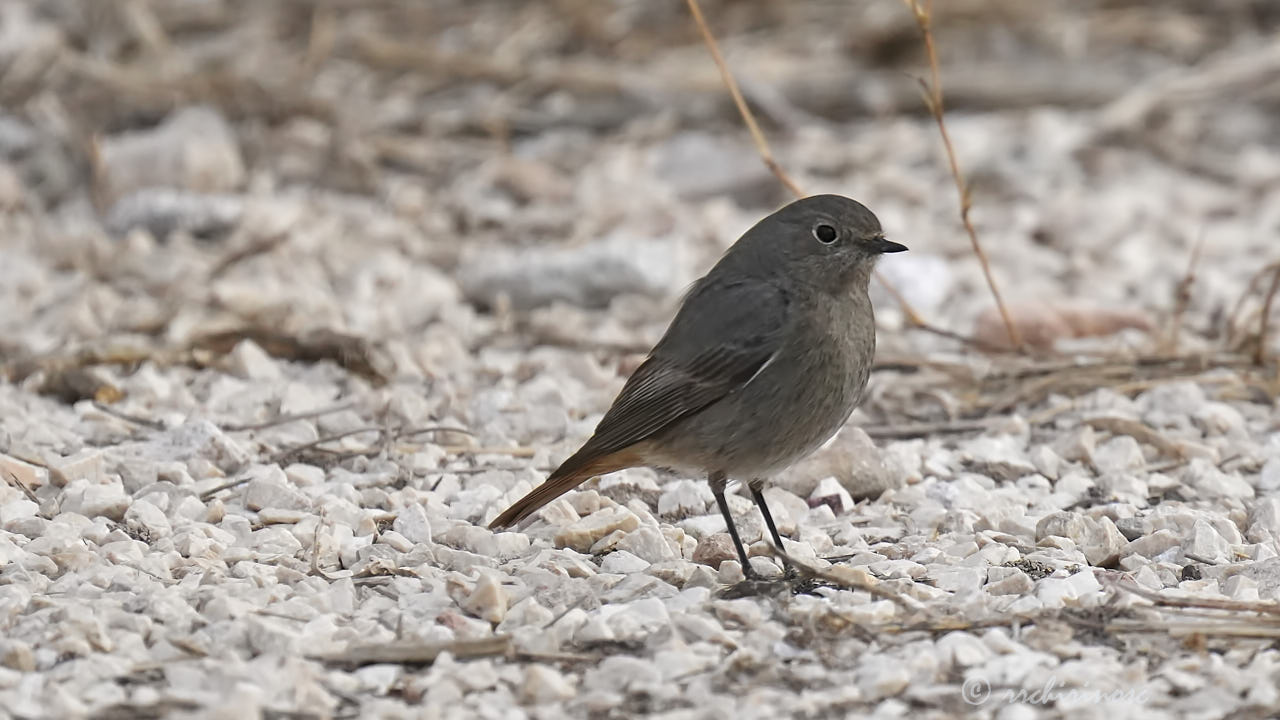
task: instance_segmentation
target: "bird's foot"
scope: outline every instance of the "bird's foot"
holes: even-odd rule
[[[742,581],[726,586],[719,591],[718,597],[722,599],[736,599],[756,596],[777,594],[782,591],[791,589],[791,582],[783,577],[769,578],[764,578],[753,573]]]

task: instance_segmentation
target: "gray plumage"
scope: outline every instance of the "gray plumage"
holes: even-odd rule
[[[907,248],[884,239],[877,218],[859,202],[832,194],[800,199],[764,219],[744,234],[688,293],[666,333],[626,384],[590,439],[540,486],[495,519],[491,528],[513,524],[590,476],[636,465],[663,467],[709,477],[736,544],[737,537],[721,496],[727,477],[748,481],[760,504],[759,488],[764,479],[812,452],[838,431],[862,399],[875,351],[874,315],[867,290],[876,257]]]

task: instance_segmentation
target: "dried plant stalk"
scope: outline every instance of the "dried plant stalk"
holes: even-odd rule
[[[951,173],[960,198],[960,217],[970,239],[972,248],[980,263],[986,280],[1002,318],[1012,347],[1022,349],[1023,343],[1017,328],[1006,308],[996,283],[989,263],[970,218],[971,204],[971,194],[962,173],[944,120],[943,103],[939,64],[931,27],[932,0],[925,0],[923,6],[919,0],[903,0],[912,12],[922,33],[930,67],[931,81],[927,83],[920,81],[927,108],[937,123],[949,164]]]
[[[751,136],[762,161],[787,189],[799,199],[807,194],[796,184],[777,162],[753,114],[749,108],[708,27],[697,0],[687,0],[687,5],[729,92]],[[948,337],[965,338],[956,334],[929,326],[904,297],[882,274],[876,271],[874,276],[894,298],[905,314],[907,321],[911,326],[928,330]]]

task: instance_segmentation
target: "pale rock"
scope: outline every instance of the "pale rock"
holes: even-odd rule
[[[1234,600],[1244,602],[1256,602],[1260,601],[1259,585],[1257,581],[1252,578],[1241,575],[1233,575],[1222,584],[1222,593]]]
[[[1079,500],[1086,497],[1096,484],[1092,478],[1080,472],[1071,471],[1062,475],[1054,485],[1055,496],[1067,498],[1069,505],[1073,505]]]
[[[709,535],[700,540],[691,558],[692,562],[714,568],[720,568],[723,562],[729,560],[736,560],[738,556],[730,535],[726,531]]]
[[[677,520],[694,515],[700,515],[705,512],[714,499],[709,487],[705,482],[689,480],[679,480],[667,484],[658,501],[658,514],[666,518]]]
[[[259,511],[258,516],[258,520],[264,524],[296,524],[313,515],[305,511],[271,507],[266,507]]]
[[[582,625],[577,628],[573,635],[573,642],[578,645],[589,645],[599,643],[613,642],[617,639],[613,630],[598,612],[588,617]]]
[[[554,542],[557,547],[568,547],[581,552],[587,552],[596,541],[617,530],[628,532],[635,530],[640,524],[639,518],[628,509],[620,507],[603,508],[562,529],[555,535]]]
[[[102,450],[93,448],[82,450],[70,456],[51,461],[48,466],[50,477],[55,484],[64,486],[75,480],[83,479],[95,484],[105,484],[105,456]]]
[[[1219,469],[1214,462],[1205,458],[1193,458],[1182,471],[1182,482],[1194,490],[1198,498],[1203,499],[1233,498],[1244,499],[1254,498],[1255,494],[1253,487],[1241,478],[1238,473],[1228,473]]]
[[[721,562],[718,569],[717,578],[717,582],[721,584],[732,585],[743,581],[745,577],[740,561],[737,559],[729,559]]]
[[[749,146],[741,139],[712,133],[704,130],[686,130],[675,135],[653,149],[651,160],[653,170],[671,189],[673,193],[685,201],[697,204],[722,195],[732,196],[739,206],[774,205],[778,190],[776,180],[760,162],[752,162]]]
[[[274,466],[259,466],[253,470],[257,476],[250,480],[244,494],[245,506],[252,510],[260,510],[264,508],[278,508],[290,510],[309,510],[313,507],[310,498],[298,490],[287,484],[283,471]]]
[[[683,241],[678,236],[638,238],[620,230],[591,244],[579,246],[534,246],[514,248],[492,246],[465,253],[453,277],[467,300],[482,307],[494,307],[504,303],[517,310],[529,310],[558,302],[564,302],[587,308],[604,308],[616,295],[637,294],[652,297],[668,297],[678,292],[688,281],[685,263],[678,259],[683,256]]]
[[[859,603],[852,607],[847,607],[841,612],[847,615],[848,621],[869,626],[878,626],[890,622],[897,616],[898,606],[893,600],[881,600],[864,603]]]
[[[389,546],[395,550],[402,553],[407,553],[411,551],[415,548],[415,544],[400,533],[394,530],[386,530],[378,534],[377,542]]]
[[[40,507],[35,502],[22,498],[13,500],[0,504],[0,527],[12,532],[20,532],[12,528],[19,522],[28,519],[35,519]]]
[[[1214,564],[1218,564],[1230,561],[1232,555],[1231,544],[1207,522],[1202,519],[1196,521],[1190,537],[1182,544],[1184,554],[1198,561]]]
[[[1034,584],[1030,577],[1020,569],[1011,567],[992,567],[987,570],[987,581],[983,588],[992,595],[1022,595],[1030,592],[1034,589]]]
[[[1029,458],[1036,471],[1051,481],[1055,481],[1059,478],[1064,461],[1049,445],[1039,444],[1030,449]]]
[[[1132,572],[1132,576],[1135,582],[1144,587],[1154,590],[1163,590],[1165,586],[1159,575],[1149,564],[1145,564],[1137,570]]]
[[[945,662],[961,667],[969,667],[982,664],[992,657],[992,652],[980,638],[968,632],[958,631],[945,634],[936,641],[936,647],[943,657]]]
[[[1176,382],[1161,383],[1138,396],[1136,405],[1146,412],[1160,416],[1157,420],[1169,416],[1191,416],[1208,402],[1204,390],[1193,381],[1174,381]],[[1158,422],[1152,422],[1153,425],[1162,425]]]
[[[928,570],[924,565],[907,559],[895,559],[893,560],[885,560],[871,563],[866,567],[870,572],[883,579],[920,579],[926,576]]]
[[[482,572],[476,582],[474,587],[461,606],[463,610],[490,623],[495,624],[502,622],[508,610],[510,599],[509,593],[495,578],[486,572]]]
[[[430,544],[432,540],[432,529],[425,510],[419,503],[413,503],[400,509],[391,528],[411,542],[421,544]]]
[[[681,588],[690,587],[689,582],[698,566],[687,560],[679,559],[677,560],[669,560],[651,564],[647,570],[648,574],[672,586]]]
[[[496,537],[506,533],[495,533],[485,528],[467,524],[459,524],[442,532],[435,534],[432,540],[436,542],[477,554],[490,557],[498,557]]]
[[[1133,504],[1145,504],[1150,494],[1150,489],[1146,481],[1141,477],[1132,473],[1120,473],[1118,474],[1104,474],[1097,478],[1096,485],[1097,490],[1103,497]]]
[[[665,681],[671,682],[697,674],[711,669],[718,664],[718,657],[715,653],[698,652],[685,648],[659,650],[654,656],[654,663],[659,667]]]
[[[179,525],[184,524],[184,521],[195,521],[200,520],[213,524],[220,523],[225,513],[225,504],[218,498],[211,499],[206,506],[198,497],[189,495],[171,502],[168,514],[172,524]]]
[[[38,669],[32,648],[28,643],[15,639],[0,640],[0,666],[24,673],[32,673]]]
[[[682,587],[686,589],[691,588],[717,588],[720,584],[718,569],[714,571],[705,564],[698,564],[694,563],[690,572]]]
[[[1078,545],[1089,533],[1088,519],[1079,513],[1066,511],[1058,511],[1045,516],[1037,523],[1035,538],[1039,541],[1051,536],[1062,537],[1073,540]]]
[[[542,521],[553,527],[562,527],[576,522],[582,518],[565,498],[561,498],[543,507],[539,514]]]
[[[1024,449],[1024,442],[1021,438],[1010,435],[990,436],[984,435],[967,442],[961,446],[962,453],[961,458],[970,471],[990,478],[998,482],[1015,480],[1020,477],[1037,472],[1035,465],[1027,458]]]
[[[1063,459],[1072,462],[1086,463],[1091,462],[1096,449],[1096,434],[1090,425],[1079,425],[1069,430],[1057,438],[1051,448]]]
[[[534,705],[563,702],[574,698],[577,693],[575,686],[571,683],[556,669],[540,663],[533,663],[526,666],[524,670],[524,680],[521,686],[521,698],[523,702]]]
[[[595,556],[603,555],[614,551],[622,540],[626,537],[627,533],[619,529],[612,532],[598,540],[589,548],[588,553]]]
[[[286,478],[297,487],[309,487],[321,485],[325,479],[325,472],[322,468],[311,465],[299,463],[292,463],[284,469]]]
[[[1069,586],[1073,589],[1076,597],[1088,601],[1084,604],[1094,604],[1100,595],[1103,589],[1093,570],[1085,569],[1070,576],[1066,579]]]
[[[157,127],[104,137],[100,149],[102,182],[116,199],[142,189],[161,187],[179,188],[206,193],[228,192],[237,189],[245,180],[245,170],[234,131],[216,109],[200,106],[191,106],[177,109]]]
[[[1240,412],[1230,405],[1222,402],[1207,402],[1195,410],[1192,415],[1192,420],[1202,431],[1206,436],[1237,435],[1243,434],[1246,428],[1245,421]]]
[[[15,477],[29,489],[36,490],[49,482],[49,471],[8,455],[0,454],[0,476],[8,483],[8,475]]]
[[[911,675],[905,666],[899,663],[872,661],[867,661],[859,669],[856,676],[856,684],[866,700],[871,701],[897,695],[907,688],[911,680]]]
[[[256,343],[250,339],[239,341],[228,356],[228,370],[239,377],[252,380],[267,381],[279,381],[282,375],[280,365]]]
[[[779,577],[784,573],[778,561],[775,561],[770,555],[756,554],[752,554],[748,550],[748,561],[752,570],[759,576],[766,579]]]
[[[1079,548],[1084,554],[1088,562],[1092,565],[1105,565],[1109,559],[1117,557],[1124,549],[1129,541],[1124,536],[1109,517],[1103,516],[1098,518],[1088,518],[1089,531],[1079,544]]]
[[[595,489],[589,490],[581,490],[568,494],[565,499],[577,514],[579,517],[588,515],[599,510],[602,504],[600,495]]]
[[[82,479],[71,482],[64,491],[61,508],[63,512],[74,512],[87,517],[105,517],[118,521],[122,520],[131,503],[122,486],[118,483],[106,484],[96,484]]]
[[[1133,437],[1126,435],[1118,435],[1111,438],[1098,447],[1091,457],[1100,474],[1119,474],[1132,471],[1137,471],[1145,466],[1146,460],[1139,442]]]
[[[957,593],[970,592],[981,588],[987,578],[987,568],[933,564],[928,567],[928,578],[932,580],[935,587],[948,592]]]
[[[124,514],[124,522],[131,532],[146,538],[149,542],[170,536],[172,532],[172,527],[168,518],[162,510],[146,498],[142,498],[133,502]]]
[[[617,544],[617,550],[630,552],[649,563],[661,562],[679,557],[678,553],[674,551],[664,535],[658,528],[648,525],[644,525],[626,534]]]
[[[608,656],[586,671],[581,686],[591,688],[606,688],[622,692],[651,692],[656,690],[662,681],[661,671],[649,660],[622,654]]]
[[[851,510],[855,503],[850,494],[836,477],[830,476],[820,479],[808,498],[808,505],[815,508],[820,505],[827,506],[834,515],[842,514]]]
[[[701,540],[718,533],[725,533],[727,529],[722,515],[715,513],[687,518],[679,522],[678,526],[687,533],[695,538]]]
[[[1273,492],[1280,489],[1280,454],[1267,459],[1260,470],[1256,484],[1257,488],[1262,491]]]
[[[531,547],[531,539],[529,535],[519,532],[507,531],[492,534],[495,556],[502,559],[510,559],[522,556]]]
[[[680,528],[671,525],[663,524],[660,530],[676,557],[687,559],[691,557],[696,548],[698,541]]]
[[[1273,538],[1280,538],[1280,498],[1273,495],[1268,495],[1260,498],[1253,502],[1250,508],[1248,518],[1249,526],[1247,537],[1254,542],[1263,542],[1269,533]]]
[[[793,493],[779,486],[767,486],[762,492],[779,532],[785,535],[792,535],[798,532],[797,522],[807,516],[809,509],[809,505],[805,500]]]
[[[372,664],[356,669],[353,674],[365,692],[378,696],[386,695],[400,680],[404,673],[404,669],[401,665],[385,664]]]
[[[604,557],[601,563],[601,572],[609,573],[626,574],[641,572],[649,568],[651,563],[625,550],[615,550]]]
[[[1063,578],[1048,577],[1040,580],[1036,585],[1035,596],[1045,608],[1061,608],[1065,606],[1068,600],[1074,600],[1077,596],[1073,587]]]
[[[658,630],[670,626],[670,616],[662,599],[655,597],[647,597],[630,602],[604,606],[613,609],[607,621],[617,640],[625,642],[631,642],[641,640]]]

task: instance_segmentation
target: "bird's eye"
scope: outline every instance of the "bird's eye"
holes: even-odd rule
[[[837,231],[833,226],[826,224],[819,224],[813,228],[813,236],[820,242],[824,244],[831,244],[837,239],[838,235]]]

